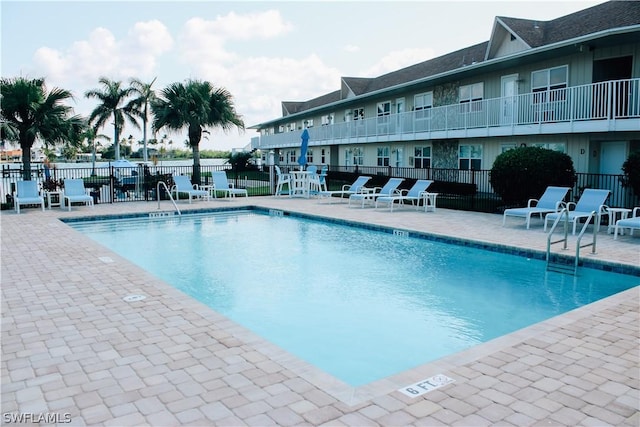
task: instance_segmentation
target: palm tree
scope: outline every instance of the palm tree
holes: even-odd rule
[[[142,119],[143,123],[143,158],[144,162],[148,162],[147,141],[147,126],[149,115],[149,107],[151,103],[155,98],[155,93],[152,89],[152,86],[158,77],[156,77],[149,83],[145,83],[138,79],[134,78],[130,80],[132,91],[137,97],[130,101],[129,103],[135,110]]]
[[[126,119],[136,128],[140,128],[136,120],[134,107],[130,104],[125,104],[126,98],[130,96],[134,93],[134,89],[122,87],[122,82],[118,81],[112,81],[105,77],[101,77],[99,81],[104,87],[101,89],[90,90],[85,93],[85,97],[98,99],[102,102],[91,113],[89,117],[89,124],[93,126],[95,131],[104,126],[107,122],[112,121],[114,128],[115,160],[120,160],[120,151],[119,147],[120,135],[124,128]]]
[[[110,138],[103,134],[97,134],[94,128],[88,126],[82,136],[87,141],[87,145],[91,148],[92,154],[92,169],[91,176],[96,176],[96,146],[101,144],[98,142],[99,138],[109,142]]]
[[[77,115],[71,116],[73,108],[62,103],[69,99],[74,99],[70,91],[54,87],[50,92],[46,88],[44,78],[28,79],[21,77],[0,79],[0,93],[1,103],[0,114],[2,122],[2,138],[6,138],[19,141],[22,150],[23,172],[23,180],[31,180],[31,150],[35,141],[39,138],[46,144],[54,144],[71,140],[76,140],[84,125],[83,119]]]
[[[200,184],[200,156],[199,145],[203,133],[207,127],[221,127],[225,132],[236,126],[239,130],[244,130],[244,123],[241,117],[236,112],[231,95],[225,88],[214,88],[209,82],[196,80],[187,80],[185,84],[181,83],[174,83],[162,90],[160,95],[151,105],[154,116],[153,127],[155,131],[165,128],[175,131],[188,127],[188,143],[192,150],[194,160],[192,176],[194,183]]]

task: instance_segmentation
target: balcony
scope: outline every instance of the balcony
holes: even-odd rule
[[[640,127],[640,78],[605,82],[546,91],[529,93],[506,98],[497,98],[430,108],[422,110],[320,126],[309,129],[311,146],[318,145],[353,144],[438,139],[543,134],[624,131],[637,131]],[[295,131],[251,138],[252,148],[268,149],[300,146],[300,132]]]

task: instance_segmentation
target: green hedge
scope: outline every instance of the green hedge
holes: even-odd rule
[[[490,182],[495,191],[507,205],[524,205],[531,198],[539,198],[548,186],[559,186],[572,187],[576,181],[576,174],[571,157],[564,153],[538,147],[519,147],[500,154],[496,159],[490,172]]]

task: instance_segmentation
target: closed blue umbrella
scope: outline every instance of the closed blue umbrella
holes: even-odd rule
[[[307,160],[306,160],[308,145],[309,137],[309,133],[307,129],[304,129],[304,130],[301,136],[301,154],[299,158],[298,159],[298,163],[303,169],[306,164],[307,164]]]

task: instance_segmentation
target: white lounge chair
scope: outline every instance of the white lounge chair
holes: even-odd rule
[[[325,191],[321,191],[317,194],[319,198],[331,198],[335,195],[341,198],[346,195],[349,195],[361,192],[365,184],[372,178],[369,176],[359,176],[354,183],[350,185],[348,184],[343,185],[342,190]]]
[[[190,180],[187,176],[183,175],[172,175],[172,177],[174,184],[171,189],[171,194],[175,193],[176,201],[179,201],[181,192],[183,194],[187,194],[189,203],[191,204],[193,199],[203,199],[210,200],[210,195],[209,191],[204,190],[200,189],[197,184],[192,184]]]
[[[213,189],[214,197],[217,198],[217,193],[222,192],[226,195],[223,197],[228,197],[233,198],[238,195],[248,197],[248,193],[246,189],[236,189],[233,183],[230,183],[227,178],[225,171],[213,171],[212,176],[214,187]]]
[[[87,194],[86,190],[84,186],[84,181],[81,179],[64,179],[63,199],[65,200],[68,207],[68,211],[71,211],[71,204],[74,202],[82,202],[89,206],[93,207],[94,203],[93,197]]]
[[[18,181],[16,184],[16,191],[14,194],[14,207],[17,213],[20,214],[20,206],[25,205],[40,204],[43,212],[45,211],[45,206],[44,199],[39,190],[37,181]]]
[[[630,235],[633,235],[633,229],[640,229],[640,207],[635,207],[632,212],[632,216],[630,218],[622,219],[618,220],[615,225],[614,232],[614,240],[617,240],[618,233],[622,234],[620,229],[629,228],[630,230]]]
[[[585,189],[577,203],[571,202],[567,203],[568,215],[568,221],[573,224],[573,233],[575,236],[578,220],[589,217],[593,213],[595,213],[595,226],[597,231],[599,231],[601,216],[606,213],[607,206],[605,204],[610,192],[609,190],[599,189]],[[544,230],[546,233],[548,221],[555,221],[561,215],[560,211],[546,214],[544,225]],[[575,208],[571,209],[572,205]]]
[[[379,203],[382,204],[388,204],[390,211],[393,211],[393,207],[396,202],[403,204],[407,201],[411,201],[412,205],[418,206],[420,200],[424,198],[424,193],[426,193],[428,188],[433,182],[432,180],[417,180],[409,190],[402,190],[400,194],[389,196],[381,196],[376,198],[375,207],[377,208]]]
[[[548,186],[540,199],[529,199],[526,207],[505,209],[504,213],[502,226],[504,226],[506,221],[507,216],[522,217],[526,218],[526,229],[530,228],[531,215],[539,215],[541,220],[544,216],[542,215],[554,212],[559,212],[564,205],[563,201],[570,189],[569,187]]]
[[[349,198],[349,207],[352,201],[357,202],[355,201],[361,202],[361,207],[364,208],[366,202],[373,204],[378,197],[385,196],[392,196],[400,193],[397,189],[404,180],[403,178],[390,178],[382,188],[378,187],[364,189],[360,192],[355,194],[351,194]]]
[[[276,185],[275,196],[278,196],[284,194],[283,188],[286,183],[287,187],[287,194],[291,197],[291,175],[283,173],[278,165],[275,165],[276,175],[277,180]]]

